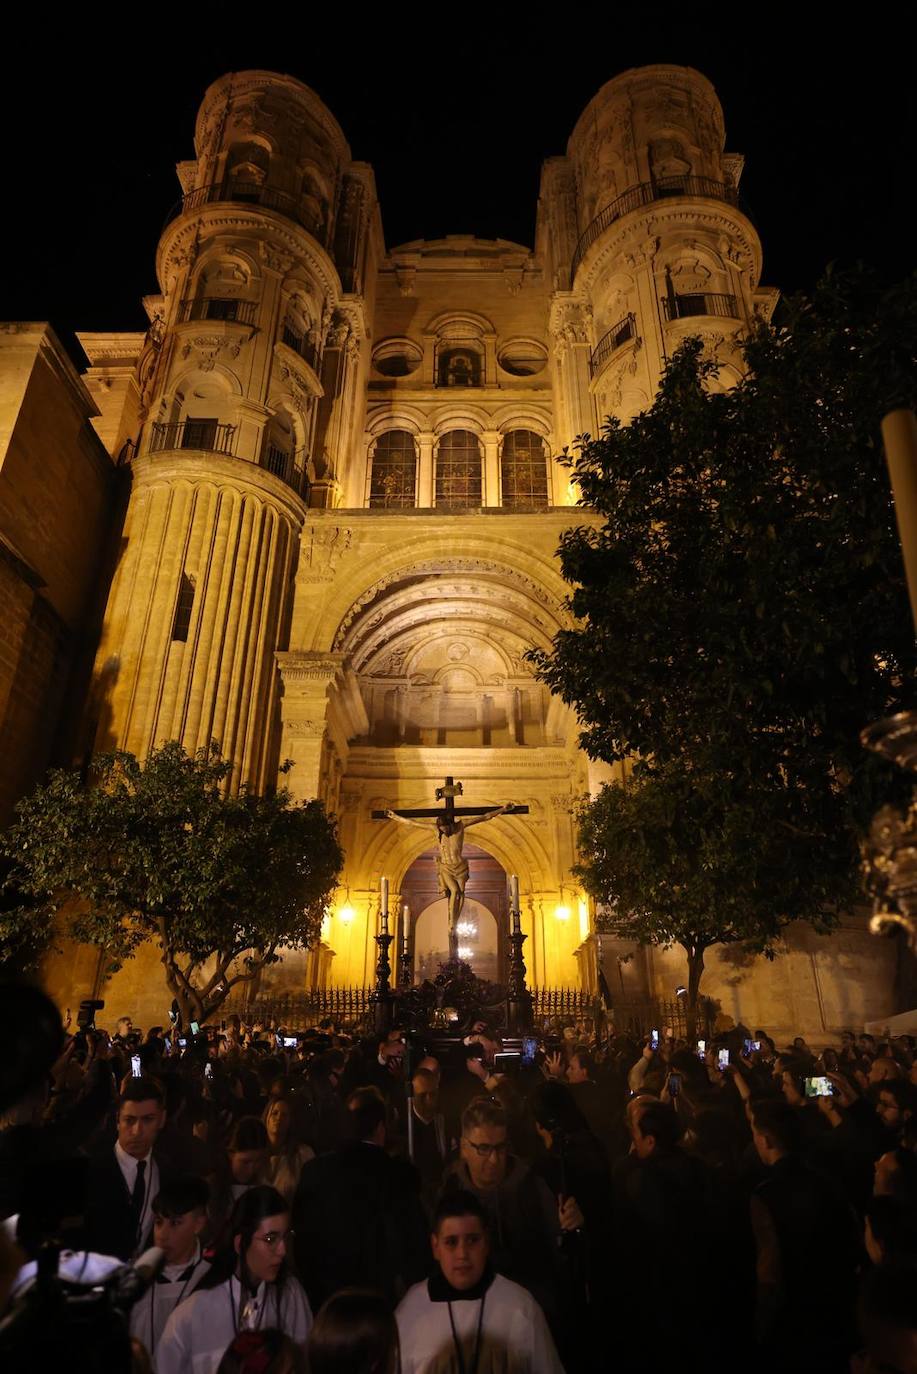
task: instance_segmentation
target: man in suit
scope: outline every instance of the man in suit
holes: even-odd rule
[[[372,1086],[353,1091],[347,1102],[351,1140],[338,1149],[304,1164],[292,1209],[298,1271],[313,1308],[317,1310],[328,1296],[343,1287],[374,1287],[395,1304],[409,1287],[425,1275],[429,1262],[428,1226],[420,1200],[420,1182],[416,1170],[405,1161],[386,1154],[386,1107],[380,1091]]]
[[[155,1078],[141,1077],[129,1079],[122,1092],[118,1107],[116,1140],[90,1161],[85,1218],[84,1244],[86,1249],[127,1260],[142,1250],[152,1228],[152,1202],[159,1192],[162,1183],[161,1170],[154,1148],[166,1119],[163,1090]]]

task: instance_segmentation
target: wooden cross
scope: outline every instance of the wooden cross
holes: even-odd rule
[[[436,798],[444,803],[441,809],[431,808],[395,809],[395,815],[407,819],[441,818],[454,825],[456,817],[482,815],[495,808],[493,806],[455,807],[455,797],[463,795],[463,787],[461,782],[455,782],[451,776],[446,776],[444,786],[436,788]],[[503,814],[528,814],[529,810],[528,805],[512,805]],[[371,817],[375,820],[387,820],[387,812],[383,810],[372,810]]]

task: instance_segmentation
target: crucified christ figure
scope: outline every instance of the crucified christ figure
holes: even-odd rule
[[[465,887],[469,874],[468,862],[463,856],[463,838],[466,829],[495,818],[513,809],[514,803],[508,803],[473,819],[450,821],[444,816],[437,817],[434,828],[438,850],[436,860],[440,891],[448,900],[449,947],[450,959],[457,958],[458,939],[456,930],[464,902]],[[426,830],[430,829],[430,824],[400,816],[392,810],[385,810],[385,816],[402,824]]]

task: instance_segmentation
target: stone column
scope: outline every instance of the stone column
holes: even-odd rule
[[[433,449],[436,435],[431,431],[425,431],[417,434],[416,439],[419,450],[418,483],[417,503],[420,508],[431,508],[434,503],[434,480]]]
[[[499,456],[500,432],[495,430],[482,431],[481,438],[484,448],[482,494],[482,506],[498,506],[500,502],[500,461]]]

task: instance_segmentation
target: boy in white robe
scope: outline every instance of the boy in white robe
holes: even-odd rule
[[[250,1189],[236,1202],[230,1227],[236,1269],[220,1283],[200,1289],[176,1307],[166,1325],[157,1350],[155,1374],[214,1374],[226,1350],[240,1331],[276,1327],[303,1348],[313,1319],[306,1294],[297,1280],[286,1272],[286,1253],[292,1242],[286,1202],[274,1188],[260,1186]]]
[[[163,1187],[152,1201],[153,1243],[164,1251],[164,1263],[157,1277],[131,1310],[129,1332],[146,1348],[155,1371],[157,1347],[168,1319],[178,1304],[193,1293],[209,1271],[210,1265],[201,1252],[200,1236],[206,1226],[209,1190],[202,1178],[191,1177],[177,1180]]]
[[[437,1269],[431,1278],[410,1288],[396,1311],[400,1342],[402,1374],[521,1374],[563,1374],[563,1369],[541,1308],[527,1290],[491,1270],[488,1262],[490,1250],[485,1213],[476,1198],[468,1192],[457,1192],[443,1198],[436,1211],[431,1241]]]

